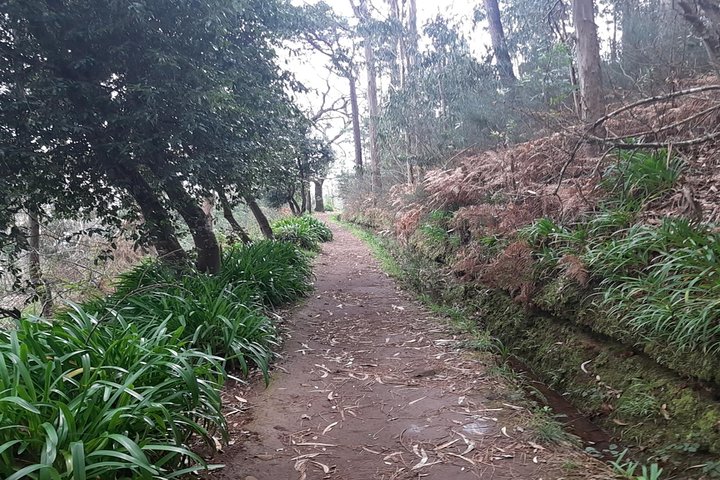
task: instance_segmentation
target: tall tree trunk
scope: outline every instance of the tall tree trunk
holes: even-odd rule
[[[415,182],[413,167],[409,157],[406,160],[406,178],[408,185],[413,185]]]
[[[308,181],[306,191],[306,195],[307,199],[306,200],[307,208],[306,212],[309,214],[312,214],[312,194],[310,184]]]
[[[380,162],[377,141],[377,125],[379,114],[376,67],[371,35],[368,33],[364,39],[364,49],[366,62],[367,84],[367,93],[369,112],[369,145],[371,169],[371,183],[373,192],[379,193],[382,188]],[[360,0],[359,6],[352,5],[358,18],[361,23],[368,24],[370,19],[370,15],[368,11],[367,0]]]
[[[494,56],[496,60],[502,83],[507,87],[514,85],[517,79],[514,74],[512,61],[509,52],[500,15],[499,5],[497,0],[484,0],[485,8],[489,24],[489,30],[493,47]]]
[[[416,0],[410,0],[407,24],[408,37],[405,58],[407,75],[413,75],[417,61],[418,45],[417,14]],[[418,144],[418,129],[416,119],[412,117],[408,119],[408,130],[406,133],[406,141],[408,148],[408,154],[406,160],[406,179],[408,184],[411,185],[415,183],[413,160],[417,158]],[[409,92],[414,102],[415,94],[415,89],[411,88]],[[402,44],[405,45],[405,39]],[[402,85],[405,86],[405,80]]]
[[[160,259],[164,262],[178,264],[187,263],[188,259],[187,253],[183,250],[177,238],[171,217],[163,204],[158,197],[154,189],[136,167],[118,166],[107,172],[113,183],[127,190],[131,195],[140,208],[149,237],[149,241],[155,248]]]
[[[189,228],[197,253],[197,259],[196,266],[199,271],[217,275],[221,268],[221,250],[208,217],[198,203],[187,190],[184,186],[180,178],[170,175],[163,180],[163,187],[173,207],[181,216]]]
[[[372,190],[376,193],[380,191],[382,187],[380,163],[377,140],[378,132],[377,133],[379,112],[377,92],[376,76],[375,59],[373,50],[369,37],[365,42],[365,50],[367,65],[368,96],[369,116],[369,144],[371,167],[371,178]]]
[[[361,176],[363,175],[363,163],[362,142],[360,124],[360,115],[359,110],[355,76],[352,70],[348,74],[348,78],[350,90],[351,113],[353,134],[355,153],[355,167],[356,175]]]
[[[323,187],[325,179],[321,178],[314,179],[315,212],[325,212],[323,192]]]
[[[603,115],[604,111],[601,64],[597,31],[597,27],[594,20],[594,7],[593,0],[573,0],[573,18],[577,39],[577,60],[582,107],[582,119],[587,122],[593,122]]]
[[[301,197],[301,201],[300,214],[307,212],[309,208],[307,200],[308,200],[307,192],[306,187],[306,182],[303,180],[301,180],[301,193],[300,191]]]
[[[404,35],[404,27],[400,8],[398,0],[389,0],[390,14],[392,20],[398,30],[395,37],[395,60],[392,64],[391,75],[391,84],[395,87],[401,89],[404,87],[405,79],[406,57]]]
[[[232,207],[226,195],[222,190],[218,190],[218,194],[222,209],[223,209],[223,215],[230,225],[234,234],[237,235],[244,244],[248,244],[252,242],[251,238],[249,236],[239,223],[233,214]]]
[[[257,202],[253,197],[249,195],[245,195],[244,198],[246,203],[250,209],[254,216],[264,237],[268,239],[273,239],[274,237],[272,229],[267,218],[260,207]]]
[[[409,72],[413,71],[417,62],[418,44],[417,12],[416,0],[409,0],[408,29],[409,42],[407,56],[407,71]]]
[[[36,288],[40,285],[41,281],[40,248],[40,224],[38,218],[38,212],[34,210],[28,213],[28,234],[27,238],[29,250],[28,261],[28,270],[30,282]]]
[[[28,260],[29,274],[30,281],[39,301],[41,304],[41,316],[46,317],[51,316],[53,308],[52,292],[48,283],[44,281],[42,274],[40,250],[41,244],[39,213],[38,209],[34,209],[28,213],[28,234],[27,238],[29,250]]]

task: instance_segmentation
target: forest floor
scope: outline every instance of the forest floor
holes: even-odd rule
[[[231,434],[230,444],[213,462],[225,464],[212,478],[240,480],[331,479],[351,480],[424,478],[429,479],[600,479],[613,478],[606,465],[585,454],[579,446],[544,443],[536,430],[548,419],[528,408],[529,404],[519,398],[516,385],[492,371],[496,363],[488,354],[472,353],[459,347],[463,339],[445,320],[434,315],[403,291],[382,271],[365,244],[339,225],[330,222],[336,239],[325,245],[315,262],[316,290],[310,299],[289,312],[283,326],[285,340],[282,360],[276,365],[268,389],[260,381],[252,385],[237,384],[224,391]]]

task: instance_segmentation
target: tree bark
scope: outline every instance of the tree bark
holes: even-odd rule
[[[716,70],[720,70],[720,5],[709,0],[697,0],[693,2],[686,0],[678,0],[677,4],[680,8],[683,17],[690,25],[695,34],[701,38],[707,51],[710,63]]]
[[[377,125],[379,114],[376,79],[376,74],[374,52],[368,38],[366,40],[365,50],[367,62],[368,95],[369,115],[369,145],[371,165],[371,177],[372,191],[378,193],[382,188],[380,162],[377,141]]]
[[[484,0],[484,4],[489,24],[489,30],[493,47],[494,56],[496,60],[502,83],[507,87],[514,85],[517,80],[514,73],[512,61],[509,52],[500,15],[499,5],[497,0]]]
[[[366,62],[367,84],[367,93],[369,112],[369,145],[371,169],[371,179],[372,191],[378,193],[382,188],[380,162],[377,141],[377,125],[379,114],[377,91],[377,77],[375,61],[371,35],[367,33],[364,39],[364,49]],[[359,6],[353,5],[356,15],[361,23],[368,24],[370,17],[367,5],[367,0],[360,0]]]
[[[325,212],[323,192],[323,187],[325,179],[319,178],[314,180],[315,190],[314,189],[315,203],[315,212]]]
[[[363,163],[362,142],[359,115],[360,117],[358,102],[355,77],[353,71],[350,71],[347,78],[349,82],[350,90],[351,111],[353,135],[355,152],[355,167],[356,175],[363,176]]]
[[[39,216],[39,212],[34,209],[28,213],[28,234],[27,238],[29,250],[28,260],[29,266],[29,278],[38,300],[41,304],[41,315],[46,318],[51,316],[53,308],[52,292],[47,282],[45,282],[42,275],[40,250],[41,244]]]
[[[395,60],[392,64],[391,77],[391,83],[395,88],[403,89],[405,82],[406,54],[404,36],[404,27],[400,8],[398,0],[389,0],[390,15],[395,27],[399,29],[396,34],[395,41]]]
[[[169,175],[163,181],[163,187],[173,207],[181,216],[189,228],[197,253],[196,267],[199,271],[217,275],[221,268],[221,250],[208,217],[197,202],[187,190],[179,177]]]
[[[267,239],[273,239],[274,237],[272,229],[267,218],[260,207],[252,196],[246,194],[244,197],[246,203],[250,209],[254,216],[264,237]]]
[[[417,62],[418,44],[417,12],[416,0],[409,0],[408,30],[409,42],[407,56],[407,72],[413,71]]]
[[[231,205],[224,192],[219,189],[218,194],[223,211],[223,215],[230,225],[234,234],[237,235],[244,244],[249,244],[253,242],[247,233],[242,227],[234,216]]]
[[[604,112],[602,79],[601,72],[601,63],[599,51],[599,43],[597,33],[597,27],[594,20],[594,0],[573,0],[573,18],[577,39],[577,59],[582,108],[582,119],[587,122],[593,122],[602,116]]]
[[[408,159],[406,159],[406,177],[408,185],[413,185],[415,182],[413,167],[413,166],[408,156]]]
[[[177,238],[171,217],[158,197],[155,191],[142,174],[134,167],[117,166],[113,170],[109,171],[108,175],[114,183],[128,191],[140,208],[149,236],[149,241],[155,248],[160,259],[164,262],[178,264],[187,263],[188,259],[187,253],[183,250]]]
[[[304,213],[308,211],[310,207],[308,205],[308,197],[307,193],[306,182],[303,180],[301,180],[301,193],[300,191],[301,197],[301,201],[300,214]]]
[[[40,225],[38,219],[38,215],[37,211],[28,212],[28,234],[27,238],[29,250],[28,261],[28,271],[31,284],[36,288],[41,284],[40,245]]]
[[[299,206],[294,198],[290,197],[288,200],[288,205],[290,209],[292,214],[295,216],[299,216],[302,214],[301,209],[301,207]]]

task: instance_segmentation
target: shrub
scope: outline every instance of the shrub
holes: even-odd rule
[[[654,152],[639,151],[621,152],[619,156],[619,162],[606,172],[605,186],[619,197],[622,201],[639,200],[648,200],[656,198],[670,190],[676,183],[681,173],[683,165],[682,161],[676,157],[671,157],[665,148]]]
[[[716,353],[720,351],[720,281],[717,276],[720,269],[720,236],[707,228],[694,226],[684,219],[667,220],[658,228],[644,226],[631,229],[634,233],[600,246],[594,251],[590,267],[607,274],[601,285],[603,291],[599,302],[612,315],[619,317],[628,326],[644,335],[663,340],[682,350],[695,349]]]
[[[170,479],[208,468],[203,461],[186,446],[198,438],[214,449],[216,436],[226,437],[226,425],[221,410],[220,390],[226,378],[228,362],[241,367],[246,374],[252,364],[261,368],[266,378],[277,333],[262,309],[290,301],[309,292],[311,273],[309,258],[290,243],[265,241],[248,246],[234,246],[224,253],[221,275],[213,276],[148,261],[120,277],[114,296],[90,301],[83,307],[74,307],[51,322],[38,319],[21,319],[17,330],[0,332],[0,477],[15,480],[30,478],[39,480],[99,478],[108,479]]]
[[[179,331],[190,347],[222,357],[234,366],[239,366],[245,375],[254,364],[267,376],[276,337],[275,329],[270,319],[263,314],[259,307],[259,293],[252,285],[245,283],[226,283],[220,278],[197,274],[179,279],[176,284],[140,291],[127,297],[114,307],[124,318],[137,324],[157,324],[164,320],[169,329]]]
[[[248,284],[253,286],[259,294],[259,301],[268,306],[277,306],[305,295],[313,288],[310,282],[312,278],[312,270],[309,257],[292,244],[281,241],[272,241],[264,240],[248,246],[236,245],[225,252],[223,256],[221,276],[226,282],[235,285]]]
[[[111,321],[102,321],[77,307],[66,315],[66,320],[53,323],[37,319],[22,319],[16,331],[0,331],[0,474],[8,480],[31,478],[47,479],[122,478],[173,478],[205,467],[204,461],[185,446],[194,435],[214,447],[213,434],[225,435],[226,427],[219,394],[225,375],[219,358],[187,347],[181,331],[169,329],[166,322],[134,324],[115,314]]]
[[[317,236],[310,228],[305,225],[297,224],[288,224],[280,227],[274,227],[274,234],[276,239],[282,242],[292,244],[304,250],[312,252],[320,252],[320,247],[319,240]]]
[[[327,225],[313,216],[307,215],[282,218],[273,224],[273,230],[281,237],[284,230],[289,228],[293,230],[298,231],[305,235],[313,237],[316,242],[327,242],[333,240],[333,233]]]

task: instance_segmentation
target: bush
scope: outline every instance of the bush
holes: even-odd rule
[[[196,436],[214,447],[213,434],[225,435],[226,427],[221,411],[219,391],[226,376],[219,358],[187,347],[182,332],[169,328],[167,322],[138,324],[132,323],[117,315],[105,322],[77,307],[66,315],[66,320],[53,323],[37,319],[23,319],[15,331],[0,331],[0,472],[5,479],[44,478],[52,479],[117,478],[175,478],[186,472],[203,469],[205,462],[186,447],[190,438]]]
[[[287,217],[276,221],[273,225],[273,229],[278,239],[291,242],[307,250],[316,251],[319,249],[319,243],[333,240],[333,234],[329,227],[321,221],[309,215],[304,215],[299,217]]]
[[[274,234],[276,239],[282,242],[292,244],[304,250],[312,252],[320,252],[320,243],[316,234],[309,229],[306,225],[296,224],[290,224],[280,227],[274,227]]]
[[[717,275],[720,270],[720,236],[705,227],[694,226],[684,219],[668,219],[658,228],[646,226],[635,226],[626,236],[601,245],[591,252],[591,268],[607,276],[601,283],[602,293],[600,304],[612,315],[619,317],[628,326],[646,336],[660,339],[681,350],[697,350],[713,353],[720,353],[720,282]]]
[[[605,186],[624,202],[628,202],[632,200],[649,200],[657,198],[671,189],[677,181],[684,165],[678,157],[670,157],[666,148],[654,152],[636,151],[620,153],[618,163],[606,172]]]
[[[223,256],[221,277],[228,283],[235,285],[251,285],[259,294],[258,298],[265,306],[277,306],[305,295],[313,288],[310,282],[312,278],[312,270],[309,257],[289,242],[264,240],[247,246],[237,245],[226,251]]]
[[[30,479],[172,479],[209,467],[186,446],[198,438],[214,449],[216,436],[226,437],[226,424],[221,409],[220,391],[227,376],[228,364],[238,366],[246,373],[255,364],[267,376],[277,332],[262,308],[276,306],[309,292],[311,273],[309,258],[290,243],[265,241],[248,246],[234,246],[224,253],[220,276],[205,275],[185,267],[172,268],[156,262],[144,263],[119,278],[116,294],[104,299],[97,299],[63,313],[52,322],[34,318],[20,320],[16,331],[0,331],[0,477],[10,480]]]

